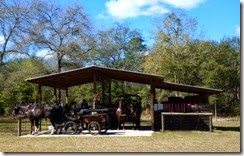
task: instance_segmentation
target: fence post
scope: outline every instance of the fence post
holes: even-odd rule
[[[164,115],[165,114],[161,113],[161,120],[162,128],[161,126],[163,132],[164,130]]]
[[[210,115],[209,118],[209,131],[212,132],[212,115]]]
[[[18,118],[18,136],[21,136],[21,118]]]

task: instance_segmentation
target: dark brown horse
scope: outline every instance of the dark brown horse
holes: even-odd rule
[[[26,105],[17,105],[13,108],[12,115],[14,116],[18,114],[22,114],[23,115],[29,119],[31,124],[30,130],[30,134],[35,135],[33,134],[38,134],[40,127],[40,123],[43,118],[47,119],[48,118],[54,128],[51,133],[52,134],[54,134],[57,130],[57,125],[61,123],[62,118],[64,115],[64,113],[63,109],[55,105],[51,107],[49,106],[45,106],[41,105],[41,106],[34,104],[30,104]],[[35,128],[34,132],[33,129],[33,128]]]
[[[119,102],[119,106],[117,110],[116,111],[116,115],[118,123],[118,129],[120,129],[122,123],[123,125],[123,129],[125,129],[124,125],[126,121],[127,122],[131,122],[132,124],[132,128],[135,129],[140,129],[140,124],[141,110],[141,106],[139,102],[135,101],[127,101],[127,104],[125,100],[120,100]]]

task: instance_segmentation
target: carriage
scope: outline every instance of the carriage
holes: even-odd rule
[[[84,130],[88,130],[90,134],[95,135],[103,133],[106,133],[107,131],[110,127],[110,119],[108,115],[108,109],[85,109],[75,114],[75,118],[73,119],[76,121],[70,121],[69,124],[68,122],[64,128],[66,132],[70,134],[74,134],[78,132],[80,133],[81,132]]]

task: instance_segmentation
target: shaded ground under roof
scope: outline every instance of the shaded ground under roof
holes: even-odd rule
[[[155,88],[164,89],[166,90],[177,91],[192,93],[199,94],[209,94],[207,95],[217,94],[222,92],[222,90],[202,87],[194,86],[190,85],[173,83],[164,81],[164,77],[159,75],[147,74],[139,72],[136,72],[125,70],[116,69],[103,67],[93,66],[81,68],[58,73],[51,74],[33,78],[28,79],[25,81],[32,83],[38,84],[44,86],[54,87],[55,88],[66,89],[69,87],[85,84],[94,82],[94,79],[99,82],[103,78],[125,81],[149,85],[154,84]]]

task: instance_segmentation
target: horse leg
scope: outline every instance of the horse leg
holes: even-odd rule
[[[51,120],[52,130],[51,131],[51,135],[55,134],[57,131],[57,126],[55,122]]]
[[[63,126],[61,126],[63,125],[59,126],[60,132],[59,130],[59,134],[63,134],[62,133]]]
[[[40,125],[40,120],[39,119],[35,119],[35,130],[34,134],[38,134],[39,133]]]
[[[132,114],[131,118],[132,122],[132,130],[135,130],[135,125],[134,127],[135,123],[134,116]]]
[[[137,116],[136,119],[136,126],[139,131],[140,129],[140,116]]]
[[[132,130],[135,130],[135,122],[133,118],[132,121]]]
[[[125,130],[125,120],[124,117],[122,123],[123,121],[123,130]]]
[[[117,130],[121,129],[120,128],[120,117],[118,116],[117,120],[118,118],[118,125]]]

